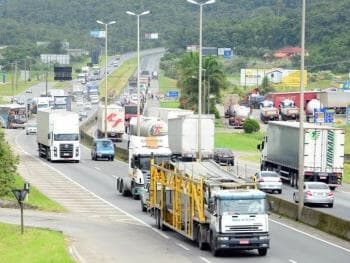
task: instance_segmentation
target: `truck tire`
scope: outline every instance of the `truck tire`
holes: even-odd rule
[[[156,209],[155,213],[156,225],[159,230],[161,227],[160,213],[159,209]]]
[[[142,198],[140,202],[141,206],[141,210],[142,212],[146,212],[147,210],[147,209],[145,205],[142,200]]]
[[[121,179],[117,178],[116,183],[116,188],[117,194],[119,192],[120,194],[120,180]]]
[[[266,256],[267,252],[267,248],[261,248],[259,249],[258,250],[258,254],[261,256]]]
[[[128,192],[124,187],[123,181],[121,179],[120,186],[121,192],[123,196],[128,196]]]
[[[198,246],[200,250],[207,250],[208,248],[208,243],[203,240],[202,231],[201,232],[201,227],[202,226],[198,225],[197,234],[197,238]]]
[[[212,231],[210,235],[210,247],[212,255],[215,257],[219,256],[219,251],[216,246],[215,243]]]
[[[51,162],[51,154],[49,149],[47,147],[46,152],[46,157],[47,161]]]

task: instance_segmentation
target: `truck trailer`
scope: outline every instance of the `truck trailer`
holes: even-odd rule
[[[79,117],[77,113],[63,110],[54,110],[48,109],[38,111],[37,120],[37,140],[39,152],[39,157],[45,158],[49,161],[70,161],[79,162],[80,158],[79,129]]]
[[[304,169],[305,181],[317,181],[326,183],[333,189],[341,184],[343,175],[344,153],[344,129],[327,126],[322,126],[309,123],[304,123]],[[288,182],[292,186],[298,186],[298,177],[299,163],[298,159],[299,147],[299,122],[283,122],[277,121],[268,123],[266,135],[262,143],[257,148],[262,151],[261,162],[261,170],[274,170],[280,173],[282,179]]]
[[[151,165],[151,175],[149,187],[149,200],[147,204],[147,209],[155,218],[157,227],[162,230],[170,229],[191,240],[197,242],[201,250],[209,248],[214,256],[218,256],[221,251],[246,250],[257,249],[260,256],[266,256],[270,241],[269,233],[266,194],[256,189],[256,185],[245,181],[229,173],[212,161],[203,161],[201,162],[184,162],[156,164]]]
[[[121,141],[122,139],[122,135],[124,134],[125,130],[125,124],[124,109],[122,106],[114,104],[109,104],[111,105],[107,105],[107,114],[105,114],[105,108],[103,105],[99,105],[98,111],[97,122],[97,138],[101,138],[105,137],[105,118],[107,118],[107,137],[115,141]]]
[[[169,145],[173,155],[173,157],[183,160],[195,160],[197,156],[198,152],[198,115],[189,115],[187,116],[181,116],[177,118],[168,119],[168,125]],[[207,159],[212,158],[214,154],[214,115],[201,115],[201,146],[202,158]]]
[[[350,92],[338,91],[327,91],[325,92],[320,92],[318,97],[322,106],[327,109],[334,110],[336,114],[344,114],[346,113],[346,109],[350,104]]]

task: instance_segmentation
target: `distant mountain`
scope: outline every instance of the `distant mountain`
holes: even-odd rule
[[[109,27],[109,48],[123,51],[136,48],[136,17],[132,17],[124,13],[128,10],[135,12],[149,10],[153,13],[141,18],[141,33],[159,32],[159,40],[142,40],[142,46],[147,47],[164,45],[173,50],[182,49],[188,44],[198,44],[198,27],[199,7],[182,0],[27,0],[0,0],[0,45],[19,45],[30,42],[67,39],[73,47],[89,48],[97,44],[89,35],[89,31],[104,29],[96,23],[96,19],[105,21],[116,20],[117,23]],[[203,7],[203,42],[205,46],[231,47],[235,49],[236,53],[249,56],[257,56],[282,47],[299,45],[300,35],[301,0],[219,0],[214,4]],[[306,46],[310,54],[307,62],[314,66],[326,64],[326,68],[332,67],[334,62],[350,60],[350,0],[331,1],[327,0],[307,0]],[[349,62],[341,62],[336,65],[338,70],[344,70],[350,67]]]

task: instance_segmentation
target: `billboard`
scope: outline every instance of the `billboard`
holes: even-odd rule
[[[202,47],[202,56],[217,56],[218,54],[218,48],[216,47]]]
[[[278,86],[293,87],[300,87],[300,70],[293,70],[277,68],[275,69],[241,69],[240,80],[240,84],[243,86],[257,86],[261,85],[262,81],[263,81],[264,77],[267,77],[271,83]],[[307,86],[307,72],[308,71],[304,70],[304,85]]]
[[[145,33],[145,39],[151,40],[156,39],[158,39],[158,33]]]
[[[70,63],[70,55],[60,54],[41,54],[40,56],[42,63],[49,64],[49,63],[56,64],[65,65],[69,65]]]
[[[90,31],[90,36],[94,38],[105,38],[106,34],[105,31]]]
[[[232,58],[233,56],[233,52],[231,48],[218,48],[218,56],[223,56],[225,58]]]
[[[72,67],[61,67],[55,66],[54,69],[54,80],[72,80]]]

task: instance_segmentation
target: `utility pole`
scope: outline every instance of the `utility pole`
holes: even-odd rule
[[[45,86],[46,98],[48,95],[48,66],[46,66],[45,77]]]
[[[11,64],[12,72],[11,84],[12,92],[12,103],[14,100],[14,93],[15,95],[14,86],[14,63]]]
[[[299,154],[298,159],[299,165],[298,182],[299,196],[298,219],[299,221],[302,216],[302,212],[304,204],[304,69],[305,47],[305,16],[306,10],[305,4],[306,0],[302,0],[302,17],[301,40],[301,61],[300,84],[300,110],[299,114],[300,118],[299,137]]]
[[[27,78],[26,74],[27,68],[26,61],[26,57],[24,60],[24,74],[25,84],[27,82]]]
[[[17,90],[18,81],[18,77],[17,74],[18,76],[17,71],[17,61],[15,61],[15,93]]]

